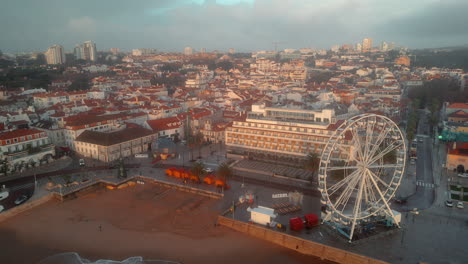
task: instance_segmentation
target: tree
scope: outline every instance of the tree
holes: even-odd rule
[[[73,90],[71,91],[78,90],[89,90],[90,88],[90,78],[85,74],[80,74],[73,80],[71,85],[69,86],[69,90]]]
[[[201,178],[205,176],[206,172],[204,163],[200,162],[195,162],[192,167],[191,169],[191,173],[195,176],[201,179]]]
[[[318,169],[320,165],[320,158],[317,153],[309,153],[304,163],[304,168],[310,171],[314,174],[315,174]]]
[[[0,161],[0,172],[5,174],[6,176],[11,166],[7,158],[5,158]]]
[[[224,60],[219,62],[215,65],[219,68],[222,68],[223,70],[228,71],[233,68],[233,64],[232,62],[227,60]]]
[[[216,172],[217,176],[224,180],[226,182],[228,181],[226,180],[230,178],[234,175],[233,174],[231,167],[226,163],[222,163],[218,168]]]
[[[193,148],[198,148],[199,155],[198,158],[201,158],[201,148],[203,144],[204,140],[204,136],[201,132],[197,132],[195,135],[191,135],[189,139],[190,140],[192,145],[193,145]],[[192,156],[193,158],[193,154],[192,152]]]

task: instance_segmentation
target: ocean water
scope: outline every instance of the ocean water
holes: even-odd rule
[[[159,260],[145,260],[140,256],[131,257],[127,259],[121,261],[111,260],[103,260],[91,261],[87,259],[82,258],[78,253],[74,252],[66,252],[68,253],[63,253],[50,256],[43,260],[42,260],[36,264],[179,264],[181,263],[171,261]]]

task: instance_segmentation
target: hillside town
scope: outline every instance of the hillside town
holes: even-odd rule
[[[347,263],[352,258],[362,258],[371,263],[378,263],[384,249],[370,250],[368,239],[404,241],[405,232],[418,224],[428,226],[432,220],[423,217],[416,224],[414,218],[425,210],[448,217],[448,208],[457,207],[455,215],[461,219],[466,216],[464,205],[468,199],[468,114],[468,73],[461,69],[414,66],[414,51],[385,41],[377,48],[369,37],[354,45],[334,45],[330,50],[306,48],[242,53],[229,48],[228,52],[199,50],[187,47],[181,52],[164,52],[145,48],[124,52],[116,48],[98,52],[93,40],[76,45],[72,53],[65,53],[61,45],[53,45],[46,52],[25,54],[15,57],[2,55],[0,98],[0,176],[2,200],[10,196],[9,205],[0,205],[0,211],[13,212],[29,199],[34,202],[58,197],[62,201],[70,199],[82,209],[82,198],[101,187],[106,190],[102,199],[95,199],[96,206],[110,198],[104,195],[120,195],[132,205],[126,204],[124,211],[138,203],[138,209],[154,206],[140,199],[141,192],[153,193],[173,218],[188,210],[223,209],[220,215],[195,211],[205,224],[216,217],[213,233],[219,224],[235,229],[236,225],[260,226],[294,236],[303,246],[274,242],[308,255],[305,244],[311,241],[342,249],[358,254],[338,258],[332,252],[324,259],[338,263]],[[400,263],[418,258],[412,253],[421,246],[416,243],[399,256],[395,251],[382,259]],[[159,187],[141,187],[137,193],[120,189],[153,182]],[[183,199],[188,206],[171,207],[164,199]],[[187,196],[168,192],[169,188],[191,193]],[[198,196],[220,199],[219,203],[206,201]],[[364,245],[351,249],[346,246],[355,241]],[[187,233],[198,234],[195,227],[185,227]],[[442,255],[431,253],[436,259],[445,259]],[[147,217],[145,211],[138,211],[142,218]]]

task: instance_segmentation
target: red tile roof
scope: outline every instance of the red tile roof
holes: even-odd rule
[[[468,104],[464,103],[454,103],[450,104],[447,108],[456,109],[468,109]]]
[[[44,133],[44,132],[37,129],[17,129],[19,130],[15,130],[3,133],[0,136],[0,140],[6,140],[20,137],[24,136],[37,134],[40,133]]]
[[[167,118],[158,119],[152,120],[146,120],[147,124],[151,127],[153,131],[161,131],[171,129],[175,129],[181,127],[182,123],[177,117],[169,117]]]

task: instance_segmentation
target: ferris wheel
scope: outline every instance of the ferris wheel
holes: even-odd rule
[[[319,170],[319,190],[321,194],[321,202],[325,209],[323,221],[339,227],[344,227],[342,233],[348,236],[351,243],[355,229],[375,219],[385,217],[392,219],[398,227],[399,223],[389,205],[389,201],[394,195],[402,179],[406,160],[406,143],[402,133],[396,124],[390,119],[384,116],[373,114],[362,114],[346,120],[338,127],[330,138],[322,153]]]

